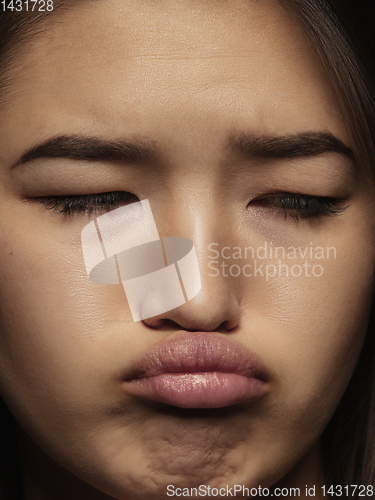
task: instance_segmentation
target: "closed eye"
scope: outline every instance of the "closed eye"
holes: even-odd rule
[[[86,214],[90,215],[94,213],[103,213],[114,209],[122,205],[139,201],[138,197],[131,193],[123,191],[116,191],[112,192],[82,195],[54,196],[39,197],[35,199],[42,204],[49,210],[55,211],[62,215],[67,215]]]
[[[277,210],[278,213],[283,213],[285,218],[290,217],[297,221],[300,219],[308,219],[326,217],[333,217],[341,215],[349,206],[343,206],[342,202],[333,198],[302,195],[290,193],[287,193],[282,195],[273,195],[256,199],[250,202],[249,206],[258,206]]]

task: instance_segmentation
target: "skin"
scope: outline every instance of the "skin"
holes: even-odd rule
[[[352,148],[335,96],[321,64],[297,22],[275,2],[236,1],[230,2],[109,0],[76,7],[58,15],[59,24],[51,22],[47,32],[31,41],[11,69],[12,84],[7,102],[1,107],[0,138],[0,392],[18,421],[26,499],[165,499],[167,484],[185,488],[204,484],[219,488],[228,485],[302,487],[323,484],[318,440],[348,384],[363,342],[374,283],[373,190],[363,174],[341,155],[330,153],[312,157],[278,160],[245,157],[230,152],[230,138],[248,134],[257,137],[328,131]],[[132,192],[140,199],[149,199],[160,236],[183,236],[195,241],[203,286],[198,296],[182,307],[143,322],[133,324],[122,286],[92,284],[86,276],[80,241],[81,230],[95,216],[81,215],[66,217],[47,209],[36,198],[40,196],[100,193],[120,190]],[[186,329],[218,332],[248,347],[261,358],[271,375],[268,394],[256,402],[213,411],[183,410],[136,399],[124,390],[121,377],[138,356],[153,345]],[[336,247],[336,258],[308,261],[324,267],[322,277],[237,277],[211,276],[209,243],[216,242],[222,247],[260,247],[267,241],[282,247]],[[74,161],[67,159],[41,159],[11,168],[28,149],[54,136],[76,134],[110,140],[134,140],[160,149],[156,160],[135,163]],[[341,198],[348,207],[341,216],[295,221],[277,209],[262,207],[253,200],[285,192]],[[291,264],[302,264],[305,259],[297,258]],[[227,264],[240,264],[232,257]]]

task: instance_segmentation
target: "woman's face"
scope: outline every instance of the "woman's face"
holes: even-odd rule
[[[0,388],[4,399],[28,435],[43,451],[33,463],[52,457],[47,474],[56,498],[73,498],[73,479],[67,480],[54,461],[85,482],[118,499],[167,498],[167,486],[188,487],[199,485],[265,487],[282,481],[291,487],[316,482],[320,467],[316,443],[346,388],[363,342],[374,280],[374,229],[372,188],[345,150],[339,151],[340,141],[353,149],[328,78],[299,25],[275,2],[236,1],[230,2],[111,0],[80,5],[59,13],[18,55],[11,70],[11,89],[1,109],[0,138],[0,311]],[[201,280],[201,292],[186,304],[156,317],[134,322],[122,286],[93,284],[87,277],[81,246],[81,229],[102,213],[61,215],[61,199],[42,204],[40,197],[103,193],[124,190],[149,203],[160,235],[191,238],[196,248]],[[260,359],[267,373],[260,398],[220,408],[183,408],[139,396],[127,378],[142,354],[160,346],[194,349],[195,338],[221,343],[226,340]],[[71,137],[53,159],[40,150],[19,164],[20,158],[34,147],[60,136]],[[111,143],[133,144],[147,153],[121,161],[110,157]],[[107,154],[78,157],[77,140],[93,145],[92,137],[108,144]],[[40,453],[29,444],[30,457]],[[76,158],[66,150],[75,147]]]

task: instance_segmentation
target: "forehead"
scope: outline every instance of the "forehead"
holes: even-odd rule
[[[139,0],[107,0],[78,4],[58,15],[45,32],[31,43],[15,76],[12,104],[8,109],[8,124],[22,134],[22,123],[34,122],[34,132],[45,135],[76,132],[87,128],[117,135],[127,126],[132,134],[168,134],[172,125],[183,134],[208,128],[245,129],[252,132],[280,134],[300,132],[304,130],[327,130],[346,138],[335,97],[323,68],[300,25],[275,1],[232,0],[225,2],[182,0],[147,1]],[[30,138],[30,129],[24,131]]]

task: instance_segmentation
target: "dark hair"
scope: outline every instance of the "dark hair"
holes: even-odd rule
[[[349,133],[353,140],[358,166],[374,178],[375,168],[375,40],[373,34],[375,26],[375,0],[279,0],[280,4],[290,11],[304,26],[324,64],[336,92]],[[326,485],[375,485],[375,347],[374,316],[371,314],[366,338],[354,373],[343,397],[322,436],[321,443]],[[10,68],[18,61],[19,51],[31,37],[36,36],[48,28],[48,24],[62,8],[68,7],[70,0],[54,1],[56,8],[52,14],[12,13],[0,13],[0,103],[6,100],[11,83]],[[4,404],[0,404],[0,416],[2,424],[0,434],[0,496],[2,500],[14,500],[22,498],[21,477],[17,463],[16,448],[11,415]],[[360,499],[358,490],[352,498]]]

